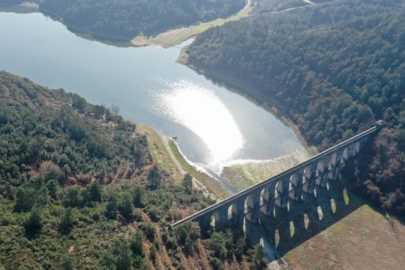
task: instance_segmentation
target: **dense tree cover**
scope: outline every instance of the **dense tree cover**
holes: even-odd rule
[[[66,188],[58,187],[56,199],[51,197],[47,184],[40,177],[31,182],[26,182],[17,189],[23,192],[14,194],[15,200],[0,198],[0,265],[10,269],[33,267],[37,269],[72,269],[72,265],[80,269],[150,269],[150,263],[156,264],[161,249],[165,249],[174,267],[182,267],[182,261],[178,259],[182,252],[198,258],[200,249],[195,242],[201,236],[199,224],[195,223],[183,225],[181,233],[177,230],[172,232],[164,231],[168,224],[176,221],[213,203],[210,199],[203,196],[202,192],[195,191],[191,192],[180,185],[165,184],[169,179],[162,179],[161,187],[153,188],[137,183],[129,183],[122,185],[110,185],[104,186],[93,184],[83,187],[73,186]],[[30,200],[33,205],[24,211],[18,211],[18,201],[26,198],[23,194],[29,193],[31,189],[40,190],[42,195]],[[243,245],[236,250],[230,249],[226,254],[241,256],[248,253],[244,245],[244,238],[240,231],[236,230],[239,234],[233,240]],[[136,207],[132,194],[137,194],[140,188],[144,196]],[[221,266],[226,258],[222,258],[217,263]],[[146,254],[145,245],[149,247]],[[102,193],[99,201],[99,192]],[[89,192],[94,192],[93,197]],[[226,241],[234,241],[228,238]]]
[[[172,28],[191,25],[201,21],[210,21],[220,17],[224,17],[232,15],[245,6],[245,0],[136,0],[45,0],[39,2],[39,7],[40,11],[62,19],[67,26],[75,30],[92,34],[99,37],[115,40],[129,40],[141,33],[145,35],[154,35]]]
[[[315,0],[310,2],[320,4],[313,6],[299,0],[275,0],[271,1],[261,0],[257,0],[258,4],[256,9],[251,13],[254,15],[262,14],[261,18],[272,24],[276,22],[283,24],[287,23],[291,24],[311,26],[335,23],[357,17],[390,12],[396,9],[398,11],[403,9],[403,1],[399,0],[389,0],[385,1],[381,0],[370,0],[366,1],[356,0]]]
[[[386,210],[391,210],[399,214],[405,214],[405,147],[405,23],[404,2],[399,0],[383,1],[376,0],[366,1],[336,1],[280,13],[258,13],[247,20],[231,23],[209,30],[197,37],[188,50],[190,64],[214,74],[223,74],[237,78],[255,88],[257,92],[250,92],[253,96],[274,106],[299,126],[301,132],[308,142],[323,150],[371,126],[375,120],[383,119],[387,124],[375,140],[366,158],[359,159],[356,177],[359,190]]]
[[[202,235],[197,223],[183,225],[180,230],[166,231],[168,224],[179,220],[214,203],[211,199],[204,196],[202,191],[193,190],[174,181],[169,174],[152,162],[145,137],[136,134],[134,125],[126,122],[120,117],[101,106],[93,106],[77,95],[67,94],[62,90],[48,90],[22,78],[1,71],[0,76],[0,155],[0,268],[11,269],[145,269],[171,267],[184,269],[188,266],[182,257],[182,253],[197,259],[202,256],[201,249],[222,248],[228,256],[217,258],[214,251],[208,259],[213,261],[212,267],[217,269],[224,266],[224,260],[230,261],[233,253],[238,259],[238,263],[242,264],[241,256],[253,253],[245,244],[246,239],[238,229],[228,230],[226,242],[222,231],[214,240],[202,239],[206,246],[198,245],[197,239]],[[89,149],[91,140],[96,144],[101,140],[105,140],[102,154]],[[115,174],[122,159],[127,160],[127,173]],[[103,178],[97,174],[98,163],[103,163]],[[112,175],[109,181],[103,180],[111,171]],[[88,175],[84,180],[77,175]]]
[[[101,106],[94,106],[89,104],[82,98],[75,94],[66,94],[63,90],[49,91],[26,80],[1,72],[0,79],[0,194],[7,194],[7,186],[16,187],[38,175],[47,181],[52,179],[57,180],[61,184],[72,184],[77,182],[85,185],[93,181],[108,183],[113,180],[123,160],[127,161],[126,174],[119,177],[123,178],[131,178],[142,172],[143,168],[152,162],[147,143],[146,137],[135,133],[136,125],[123,120],[120,116],[112,114],[109,110]],[[94,191],[90,191],[91,196],[97,196]],[[101,198],[93,197],[94,201]],[[27,197],[34,197],[28,194]]]
[[[182,184],[187,190],[191,192],[193,184],[192,180],[192,176],[191,175],[187,173],[184,177],[182,181]]]
[[[149,171],[147,179],[151,187],[156,188],[158,188],[160,186],[161,182],[161,176],[158,168],[156,165]]]

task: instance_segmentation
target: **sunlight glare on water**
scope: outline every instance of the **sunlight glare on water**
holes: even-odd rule
[[[291,129],[270,113],[236,93],[214,83],[192,70],[175,62],[182,48],[190,42],[167,49],[152,46],[139,48],[122,48],[84,39],[70,32],[60,23],[49,19],[40,13],[22,14],[0,12],[0,69],[28,78],[36,83],[54,89],[62,88],[67,92],[77,93],[91,103],[109,106],[115,104],[121,108],[120,113],[125,118],[151,127],[167,137],[178,136],[177,144],[181,152],[190,163],[212,175],[220,176],[223,167],[271,160],[293,153],[302,147]]]
[[[229,111],[224,104],[213,91],[195,83],[184,80],[179,80],[175,82],[165,82],[166,89],[157,95],[158,109],[163,116],[168,118],[172,121],[184,126],[199,136],[209,149],[211,153],[210,159],[212,163],[219,163],[231,158],[237,151],[243,148],[244,144],[244,139],[236,122]]]

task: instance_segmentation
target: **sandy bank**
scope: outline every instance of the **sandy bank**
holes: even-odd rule
[[[294,153],[287,155],[271,160],[256,161],[237,164],[226,166],[222,169],[221,177],[227,181],[235,190],[240,191],[250,187],[285,171],[307,160],[311,156],[304,150],[306,149],[302,149],[294,152]]]

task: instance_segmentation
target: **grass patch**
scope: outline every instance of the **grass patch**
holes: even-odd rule
[[[327,215],[332,220],[323,222],[332,222],[332,225],[302,243],[285,254],[284,258],[292,269],[296,267],[300,269],[327,269],[337,267],[341,269],[399,269],[405,260],[397,252],[405,247],[404,241],[398,241],[398,236],[405,232],[405,226],[396,220],[390,222],[386,217],[385,213],[369,204],[366,200],[351,192],[351,188],[349,186],[347,190],[342,195],[344,201],[349,200],[349,204],[338,210],[336,213]],[[348,186],[351,181],[343,179]],[[381,258],[389,258],[389,260],[381,260]]]
[[[151,153],[153,158],[154,162],[158,164],[159,168],[164,170],[171,175],[173,179],[180,183],[183,178],[183,174],[178,170],[167,151],[165,146],[160,135],[156,131],[151,128],[141,124],[137,124],[137,131],[142,134],[146,134]]]
[[[293,167],[306,160],[310,157],[308,153],[303,149],[295,152],[293,154],[280,157],[276,159],[267,161],[251,163],[232,165],[234,166],[225,167],[221,175],[235,190],[240,191],[256,184],[267,179],[283,172]]]

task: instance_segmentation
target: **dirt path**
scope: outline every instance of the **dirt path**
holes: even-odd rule
[[[146,260],[151,268],[153,270],[155,270],[156,269],[154,265],[154,263],[150,258],[150,253],[149,249],[151,245],[152,244],[150,244],[146,242],[143,243],[143,244],[145,252],[145,256]]]
[[[184,252],[182,252],[180,253],[184,268],[187,269],[198,269],[194,264],[192,260],[188,260],[184,254]]]
[[[170,258],[167,252],[166,248],[164,244],[160,245],[159,253],[161,257],[160,259],[164,262],[166,262],[170,265],[172,265],[171,259]],[[162,243],[161,232],[161,228],[157,225],[155,225],[157,236],[160,242]],[[163,268],[161,269],[166,269],[166,266],[165,268],[163,264],[162,266]],[[173,269],[173,267],[170,268]]]
[[[172,262],[167,252],[166,248],[163,244],[161,245],[160,245],[159,249],[156,255],[156,263],[159,265],[160,269],[167,269],[165,265],[164,266],[164,262],[166,262],[170,265],[172,265]],[[153,223],[154,228],[155,226],[156,232],[156,236],[160,243],[162,243],[161,233],[161,229],[159,225]],[[145,252],[147,252],[147,257],[150,264],[154,264],[153,263],[149,258],[149,249],[152,244],[148,244],[144,243]],[[147,214],[142,212],[142,215],[145,221],[151,223],[151,221],[148,215]]]
[[[4,86],[5,92],[5,94],[7,97],[10,96],[10,91],[8,87],[6,86]]]
[[[200,252],[200,256],[202,260],[204,268],[205,269],[210,269],[210,265],[208,259],[207,261],[208,255],[207,257],[206,251],[202,243],[201,238],[197,238],[199,239],[197,241]]]
[[[160,252],[160,250],[158,250],[156,254],[155,265],[156,263],[159,267],[157,268],[161,269],[165,269],[165,266],[163,262],[162,256]]]
[[[262,12],[259,11],[258,13],[250,15],[253,16],[266,14],[279,13],[283,13],[294,10],[299,9],[303,9],[308,7],[308,5],[302,5],[304,6],[293,7],[281,10],[274,10]],[[324,4],[320,3],[322,4],[317,4],[308,0],[303,0],[303,2],[308,4],[312,6],[316,6],[316,5],[320,6]]]
[[[149,249],[153,244],[154,243],[149,243],[149,241],[144,241],[143,246],[144,244],[145,256],[145,257],[152,269],[156,269],[154,263],[150,258],[150,253]],[[160,257],[159,252],[157,252],[156,261],[161,269],[165,269],[162,264],[161,261]],[[149,217],[146,213],[142,212],[141,212],[143,217],[146,222],[151,223],[152,223]],[[159,236],[159,241],[161,241],[160,234]],[[153,224],[155,227],[155,229],[157,225],[153,223]]]
[[[163,143],[165,147],[167,152],[168,152],[170,157],[177,168],[182,175],[184,175],[187,173],[182,167],[174,155],[168,143],[168,138],[159,133],[159,136]],[[218,199],[208,190],[208,189],[203,183],[194,177],[192,179],[193,184],[193,188],[200,190],[204,193],[205,196],[209,197],[214,200]]]
[[[123,165],[125,162],[125,160],[123,159],[121,159],[120,164],[117,170],[116,174],[111,182],[111,184],[115,183],[118,179],[121,174]]]
[[[128,229],[132,232],[130,233],[135,233],[136,231],[136,230],[132,223],[127,223],[127,225]]]
[[[242,263],[243,269],[250,269],[250,266],[248,261],[247,260],[246,256],[242,256]]]
[[[166,150],[169,154],[173,162],[176,166],[179,171],[184,175],[186,174],[182,167],[178,161],[175,157],[168,143],[168,139],[164,136],[162,134],[158,133],[166,149]]]
[[[121,177],[123,179],[127,179],[128,177],[129,171],[131,167],[131,163],[128,161],[126,161],[126,168],[124,172]]]

